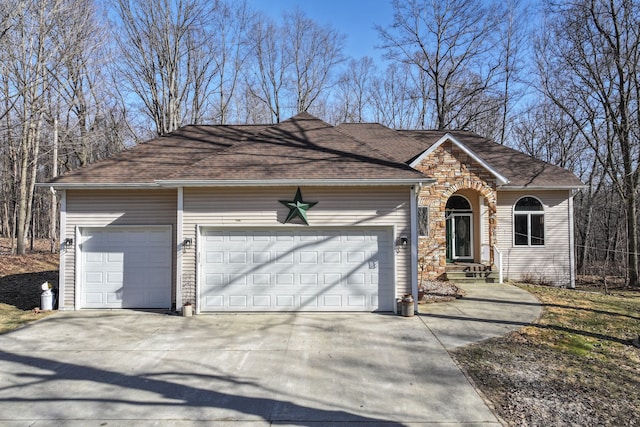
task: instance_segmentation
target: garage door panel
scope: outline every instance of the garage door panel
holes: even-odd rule
[[[386,301],[384,309],[392,309],[393,292],[391,246],[381,246],[380,241],[391,241],[389,230],[367,228],[362,230],[347,229],[343,230],[268,230],[264,229],[242,230],[204,229],[202,284],[199,293],[201,311],[294,311],[298,310],[323,311],[345,310],[352,311],[373,311],[380,308],[378,295],[381,291]],[[208,240],[214,235],[217,240]]]
[[[303,286],[317,286],[319,282],[317,273],[301,273],[299,277],[300,283]]]
[[[317,309],[318,307],[318,299],[317,295],[306,295],[302,294],[304,295],[300,295],[301,306],[303,309],[306,308],[310,309],[312,308]]]
[[[85,297],[86,302],[90,304],[103,304],[104,302],[103,298],[104,294],[101,292],[86,292]]]
[[[324,265],[325,264],[341,264],[342,260],[342,255],[340,252],[336,251],[328,251],[324,252],[322,257]]]
[[[294,285],[294,276],[296,276],[292,273],[278,273],[274,276],[276,276],[276,280],[275,284],[276,286],[280,286],[293,287]]]
[[[222,310],[225,307],[224,302],[224,297],[220,295],[216,295],[214,296],[206,296],[205,300],[204,301],[204,306],[214,309]]]
[[[257,287],[263,287],[270,286],[271,282],[271,278],[270,274],[266,273],[261,273],[263,274],[253,274],[251,275],[252,279],[252,286]]]
[[[327,287],[338,286],[341,284],[342,275],[339,273],[326,273],[322,275],[322,280],[321,284],[323,287]]]
[[[233,308],[248,308],[247,301],[249,296],[245,295],[232,295],[230,296],[229,297],[229,306]]]
[[[264,264],[270,262],[271,253],[267,251],[253,251],[252,256],[252,262],[255,264]]]
[[[350,264],[364,264],[366,259],[370,258],[365,251],[350,251],[346,253],[346,262]]]
[[[293,265],[294,263],[294,256],[293,252],[278,251],[274,252],[276,253],[275,262],[278,264],[286,264]]]
[[[171,227],[105,227],[103,228],[85,228],[80,230],[80,268],[83,280],[80,286],[82,290],[81,308],[169,308],[171,304]]]
[[[230,231],[228,234],[229,241],[246,241],[247,237],[247,232],[245,231]]]
[[[222,264],[224,261],[224,253],[219,251],[217,252],[212,252],[210,251],[205,253],[205,262],[209,264]]]
[[[204,286],[209,287],[218,287],[223,285],[224,283],[224,275],[219,273],[210,273],[205,276]]]
[[[362,286],[366,284],[366,277],[365,273],[353,273],[348,276],[347,277],[346,284],[349,286],[353,285]]]
[[[365,308],[366,306],[366,296],[364,295],[350,295],[347,297],[348,305],[349,307],[356,308]]]
[[[106,295],[106,304],[121,304],[122,302],[122,295],[120,291],[116,291],[118,292],[107,292]]]
[[[314,251],[300,251],[299,256],[300,264],[314,264],[312,265],[318,264],[318,252]]]
[[[222,242],[224,239],[223,233],[219,231],[208,231],[204,233],[205,242]]]
[[[272,305],[271,301],[271,297],[268,295],[255,295],[252,297],[253,307],[258,308],[263,308],[268,310],[271,305]]]
[[[283,232],[281,231],[276,233],[276,240],[279,241],[293,241],[293,232]]]
[[[288,295],[276,295],[276,304],[277,308],[282,309],[295,309],[296,307],[295,301],[296,299],[296,295],[290,294]]]
[[[226,281],[225,286],[233,285],[237,285],[246,286],[247,284],[247,276],[244,274],[229,274],[228,276],[228,280]]]

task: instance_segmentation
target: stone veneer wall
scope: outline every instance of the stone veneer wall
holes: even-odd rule
[[[446,229],[445,208],[448,199],[459,190],[468,189],[474,190],[484,197],[488,210],[488,229],[489,241],[491,248],[495,244],[496,228],[496,177],[450,141],[446,141],[419,164],[416,168],[428,176],[437,179],[435,183],[422,189],[419,196],[419,206],[429,206],[429,236],[419,238],[418,255],[419,279],[437,279],[445,273],[446,261]],[[476,231],[473,239],[478,239],[480,234]],[[491,262],[493,265],[493,251],[491,251]],[[478,215],[478,211],[473,214]]]

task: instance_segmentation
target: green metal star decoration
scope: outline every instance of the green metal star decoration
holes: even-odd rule
[[[288,223],[295,218],[298,217],[307,225],[309,225],[307,220],[306,211],[316,205],[319,202],[305,202],[303,201],[300,188],[298,187],[296,194],[293,201],[279,200],[280,204],[281,203],[290,209],[290,211],[284,223]]]

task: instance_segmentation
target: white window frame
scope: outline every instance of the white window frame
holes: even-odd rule
[[[513,247],[542,248],[546,247],[546,240],[547,236],[546,227],[546,220],[545,222],[546,212],[545,205],[538,197],[530,195],[524,195],[517,199],[512,208],[512,231]],[[543,218],[542,225],[543,223],[543,245],[534,245],[531,243],[532,239],[531,224],[531,215],[541,215]],[[527,220],[527,244],[520,244],[516,243],[516,215],[526,216]],[[522,211],[516,211],[517,204],[524,198],[532,198],[536,200],[540,203],[542,210],[530,211],[520,210]]]

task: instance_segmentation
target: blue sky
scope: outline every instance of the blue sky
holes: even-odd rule
[[[347,36],[345,54],[350,57],[358,58],[364,56],[369,56],[379,63],[383,51],[374,48],[380,42],[377,33],[373,28],[376,23],[386,27],[392,20],[392,9],[390,0],[247,0],[253,8],[279,20],[283,12],[293,10],[298,6],[309,17],[321,24],[329,24]]]

